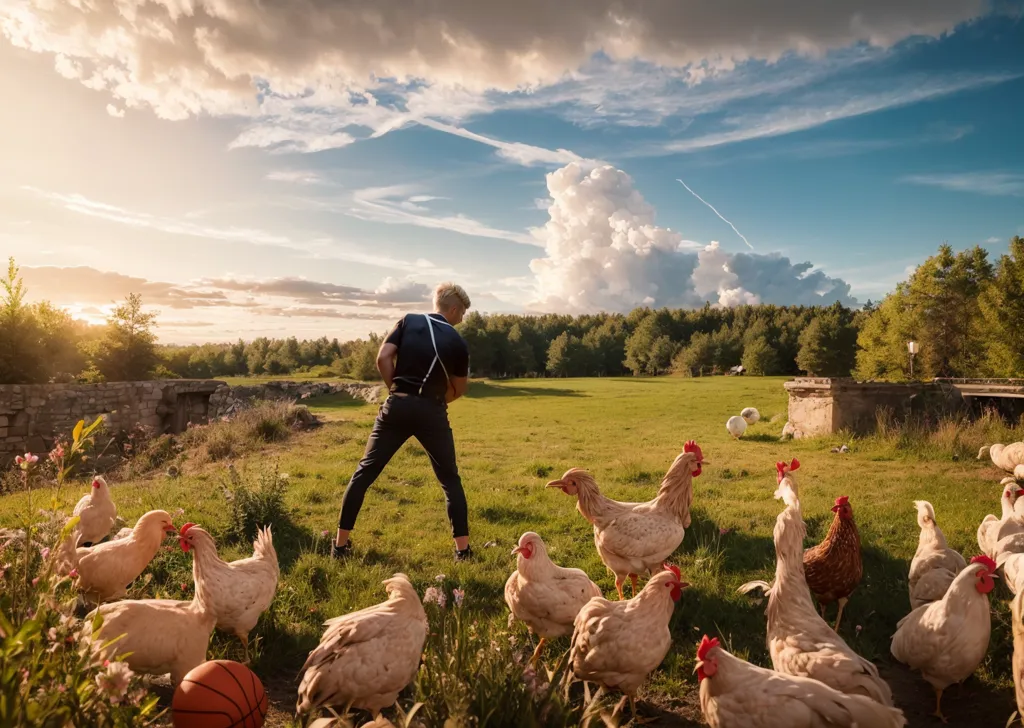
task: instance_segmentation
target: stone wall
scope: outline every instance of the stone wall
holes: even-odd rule
[[[815,378],[803,377],[784,383],[789,395],[789,420],[784,433],[795,438],[816,437],[846,430],[859,434],[868,434],[876,428],[878,409],[887,408],[897,417],[901,418],[912,412],[929,408],[935,411],[953,411],[963,405],[963,399],[958,390],[935,383],[906,383],[858,382],[850,378]]]
[[[222,383],[210,398],[211,418],[229,416],[246,407],[254,401],[271,399],[276,400],[299,401],[308,398],[342,393],[369,403],[377,403],[385,397],[386,390],[383,384],[319,381],[275,381],[254,385],[228,386]]]

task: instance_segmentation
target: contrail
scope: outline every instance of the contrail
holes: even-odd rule
[[[729,225],[751,250],[755,250],[749,242],[745,236],[738,230],[734,224],[723,216],[709,203],[702,198],[680,179],[676,180],[701,202],[712,210],[718,217]]]

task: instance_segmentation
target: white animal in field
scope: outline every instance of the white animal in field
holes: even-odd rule
[[[754,424],[759,421],[760,417],[759,411],[755,408],[749,407],[741,411],[740,415],[747,424],[750,425]]]
[[[735,438],[740,438],[746,431],[747,423],[742,416],[731,416],[726,424],[726,428],[731,435]]]

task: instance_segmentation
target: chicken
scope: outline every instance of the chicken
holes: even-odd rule
[[[804,551],[803,562],[808,586],[821,607],[823,617],[828,605],[838,600],[838,610],[834,629],[838,630],[842,614],[849,597],[859,584],[863,574],[859,533],[853,517],[853,512],[847,496],[838,496],[831,510],[836,514],[822,543]]]
[[[186,523],[179,531],[179,543],[184,551],[194,550],[193,573],[195,582],[204,582],[208,605],[216,617],[216,628],[238,636],[245,649],[246,663],[249,659],[248,646],[248,635],[255,626],[260,616],[270,605],[276,593],[279,577],[279,565],[269,526],[259,531],[255,542],[253,556],[228,563],[219,557],[214,539],[208,532],[192,523]]]
[[[215,617],[209,606],[209,596],[204,582],[196,581],[194,598],[189,602],[164,599],[124,600],[101,605],[85,620],[84,634],[92,635],[92,616],[97,614],[104,619],[91,645],[107,659],[123,659],[134,672],[156,675],[170,674],[171,683],[176,687],[191,670],[206,661],[209,642],[215,623]],[[117,640],[105,646],[101,643]]]
[[[743,435],[747,427],[747,420],[741,416],[732,416],[727,420],[726,425],[727,430],[733,438],[738,439]]]
[[[977,540],[979,547],[983,553],[991,558],[995,558],[997,543],[1006,538],[1015,534],[1024,533],[1024,518],[1015,512],[1016,502],[1021,491],[1014,483],[1005,483],[1001,498],[1001,516],[997,518],[991,514],[986,515],[979,527],[977,533]]]
[[[994,465],[1005,471],[1016,474],[1021,473],[1020,477],[1024,477],[1024,441],[1006,445],[997,443],[990,446],[984,446],[980,449],[977,460],[981,460],[989,456]]]
[[[994,548],[993,559],[1005,578],[1005,582],[1012,593],[1016,595],[1024,590],[1024,533],[1015,533],[1000,540]]]
[[[717,638],[711,639],[704,635],[697,652],[696,671],[698,675],[701,710],[708,724],[715,728],[899,728],[908,724],[902,711],[894,707],[884,706],[861,695],[848,695],[814,679],[775,672],[743,661],[722,648]]]
[[[943,532],[937,525],[933,506],[928,501],[914,501],[917,512],[917,521],[920,528],[919,545],[910,566],[909,579],[909,595],[912,609],[942,598],[958,573],[967,567],[962,555],[947,546]]]
[[[90,493],[82,497],[77,504],[73,512],[73,516],[79,516],[80,520],[78,526],[80,534],[80,539],[76,546],[89,546],[102,540],[109,535],[116,519],[117,511],[106,482],[102,477],[96,476],[92,481]]]
[[[667,564],[654,574],[642,590],[630,600],[613,602],[598,596],[593,598],[583,606],[576,617],[570,650],[570,663],[573,673],[578,679],[598,683],[602,689],[618,690],[626,694],[616,712],[628,698],[635,719],[635,697],[637,690],[650,673],[660,665],[669,650],[672,640],[669,624],[675,604],[688,584],[683,582],[678,568]]]
[[[525,532],[511,555],[517,555],[517,567],[507,579],[504,590],[505,601],[511,612],[510,616],[524,622],[531,632],[540,636],[540,641],[530,662],[537,661],[547,640],[571,634],[574,628],[574,621],[579,611],[591,598],[603,596],[600,588],[580,569],[562,567],[552,562],[547,553],[546,545],[539,535],[533,532]]]
[[[876,666],[853,651],[816,611],[805,579],[802,547],[805,530],[798,497],[790,471],[793,467],[780,462],[777,466],[779,485],[774,497],[783,499],[787,506],[777,518],[773,536],[777,555],[776,576],[773,586],[763,582],[751,582],[740,587],[739,592],[746,593],[758,587],[765,589],[768,595],[767,618],[767,644],[775,670],[781,673],[814,679],[848,695],[861,695],[886,706],[893,705],[891,689],[879,674]]]
[[[987,555],[979,555],[972,558],[969,565],[958,574],[942,599],[917,608],[900,620],[891,642],[891,653],[895,659],[922,673],[923,678],[932,685],[936,693],[936,707],[935,716],[946,722],[941,710],[942,691],[952,683],[961,682],[971,675],[984,659],[990,639],[991,621],[988,593],[994,588],[996,563]]]
[[[1020,715],[1024,715],[1024,615],[1022,615],[1022,601],[1024,601],[1024,590],[1018,590],[1011,604],[1012,633],[1013,641],[1012,672],[1014,681],[1017,710]]]
[[[58,559],[60,573],[67,576],[73,568],[78,570],[78,586],[87,600],[96,604],[123,597],[127,592],[127,588],[145,569],[155,556],[167,533],[178,533],[170,515],[161,509],[145,513],[133,527],[131,535],[125,538],[101,543],[90,548],[72,546],[79,541],[78,525],[73,528],[70,536],[62,542]]]
[[[297,712],[301,715],[314,711],[325,705],[346,706],[371,711],[376,718],[382,709],[395,703],[399,694],[414,678],[419,666],[428,627],[427,617],[418,595],[405,573],[396,573],[393,577],[384,581],[388,599],[382,603],[328,620],[325,624],[327,628],[318,647],[310,653],[301,671],[303,675],[298,691]]]
[[[640,574],[652,574],[661,569],[661,564],[670,557],[683,540],[685,530],[691,523],[692,478],[701,474],[704,462],[702,452],[695,442],[688,441],[663,478],[657,495],[653,500],[643,503],[621,502],[609,499],[601,494],[593,477],[581,468],[571,468],[559,479],[548,482],[546,487],[557,487],[567,494],[577,496],[577,508],[586,520],[593,524],[595,545],[603,563],[615,574],[617,591],[620,600],[624,599],[622,586],[628,576],[632,582],[634,596],[637,592],[637,579]]]
[[[755,408],[751,407],[747,407],[741,411],[740,415],[749,426],[759,421],[760,417],[759,411]]]

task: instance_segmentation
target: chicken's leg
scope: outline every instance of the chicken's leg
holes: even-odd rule
[[[538,660],[545,644],[546,644],[546,638],[542,637],[539,642],[530,660],[529,664],[532,665]]]
[[[628,575],[631,581],[632,587],[632,592],[634,597],[638,594],[638,575],[632,573]]]
[[[631,711],[631,715],[633,722],[639,725],[645,725],[653,722],[653,719],[649,718],[644,718],[638,715],[636,708],[635,698],[632,694],[628,696]]]
[[[622,587],[624,582],[625,581],[623,577],[616,576],[615,582],[618,595],[620,601],[625,600]]]
[[[243,645],[245,653],[245,657],[244,664],[248,665],[250,661],[248,643],[248,634],[239,633],[237,635]]]
[[[838,610],[837,617],[834,628],[834,631],[838,632],[839,625],[843,611],[845,606],[848,601],[848,598],[844,597],[838,600]]]
[[[936,696],[936,711],[932,714],[938,718],[944,723],[948,723],[947,718],[942,714],[941,709],[941,699],[943,690],[939,688],[935,688]]]

